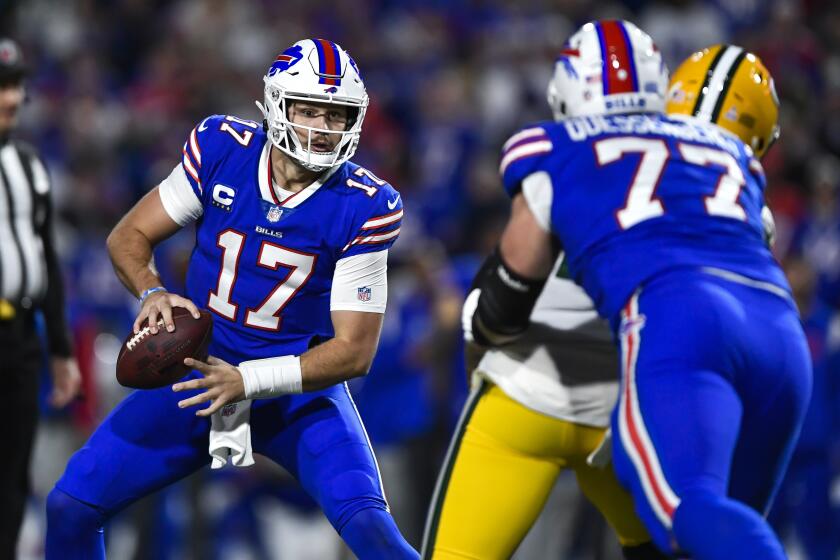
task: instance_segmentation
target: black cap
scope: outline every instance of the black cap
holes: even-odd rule
[[[0,80],[12,80],[21,79],[28,73],[28,68],[24,61],[21,49],[16,42],[8,38],[0,37]]]

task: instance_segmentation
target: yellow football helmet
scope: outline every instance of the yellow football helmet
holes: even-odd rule
[[[761,157],[779,136],[779,102],[771,75],[759,58],[739,47],[730,45],[715,45],[693,54],[681,64],[672,75],[666,100],[666,113],[689,115],[711,122],[735,134],[746,144],[751,147],[757,157]]]

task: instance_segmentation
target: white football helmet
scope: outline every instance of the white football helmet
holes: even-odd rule
[[[359,141],[361,129],[369,99],[355,62],[345,50],[331,41],[316,38],[298,41],[278,56],[264,77],[264,103],[256,102],[264,116],[268,135],[274,146],[299,162],[302,166],[313,171],[322,171],[345,162],[353,156]],[[315,128],[289,122],[289,102],[304,101],[339,105],[348,107],[348,123],[344,131]],[[317,132],[342,135],[333,152],[328,153],[312,151],[312,136]],[[293,128],[307,130],[307,142],[304,146]]]
[[[576,116],[664,111],[668,80],[668,70],[658,49],[649,35],[630,22],[619,20],[602,20],[587,23],[568,39],[556,61],[553,75],[548,86],[547,97],[556,121]]]

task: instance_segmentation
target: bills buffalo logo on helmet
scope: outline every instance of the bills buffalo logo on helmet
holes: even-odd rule
[[[278,55],[269,70],[267,75],[271,76],[279,72],[284,72],[297,63],[302,57],[302,47],[299,45],[294,45]]]
[[[348,61],[351,66],[360,79],[356,81],[362,80],[361,79],[361,73],[355,62],[353,58],[348,55]]]
[[[579,49],[572,49],[567,43],[563,47],[556,61],[563,64],[565,70],[571,79],[579,79],[578,73],[575,69],[573,64],[569,57],[579,57],[580,53]]]

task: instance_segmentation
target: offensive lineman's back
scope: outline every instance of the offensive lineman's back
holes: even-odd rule
[[[719,267],[757,281],[770,283],[780,291],[788,291],[787,283],[764,242],[761,214],[765,181],[761,166],[740,140],[713,125],[692,118],[679,119],[659,114],[633,114],[627,115],[579,117],[558,123],[548,122],[525,128],[513,136],[504,147],[501,166],[505,187],[512,196],[522,187],[526,197],[542,200],[538,206],[563,243],[572,276],[590,293],[603,317],[613,317],[637,286],[663,270],[684,266]]]

